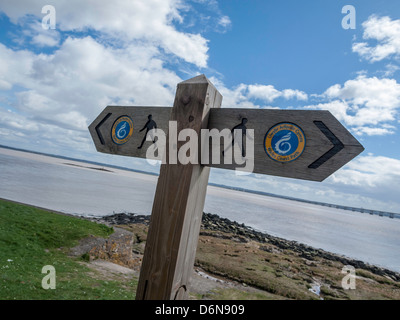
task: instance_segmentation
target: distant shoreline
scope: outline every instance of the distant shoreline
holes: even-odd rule
[[[400,219],[400,213],[389,212],[369,209],[346,206],[315,201],[308,200],[292,197],[280,195],[275,194],[266,192],[243,188],[230,186],[209,182],[208,185],[215,187],[242,192],[283,199],[316,205],[351,211],[355,212],[366,213],[372,215],[378,215],[384,217],[395,218]],[[94,169],[102,171],[112,171],[105,169],[104,167],[115,169],[150,175],[154,176],[158,176],[158,173],[154,173],[149,171],[134,169],[118,166],[101,163],[93,161],[79,159],[57,155],[50,154],[34,151],[1,145],[0,144],[0,148],[40,155],[60,159],[71,161],[75,161],[99,166],[103,168],[84,167],[90,169]],[[80,166],[74,164],[63,163],[67,165]]]

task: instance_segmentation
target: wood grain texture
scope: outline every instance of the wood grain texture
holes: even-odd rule
[[[166,133],[166,146],[155,195],[145,251],[136,296],[137,300],[160,299],[166,300],[187,298],[187,290],[194,262],[209,175],[210,167],[234,170],[241,170],[242,164],[235,163],[235,159],[223,159],[222,151],[226,148],[222,139],[212,140],[211,145],[201,144],[202,130],[229,131],[241,124],[245,124],[247,130],[254,130],[254,154],[246,154],[244,160],[255,162],[251,172],[306,180],[321,181],[337,170],[364,150],[360,143],[328,111],[296,110],[239,109],[228,108],[220,109],[222,96],[203,74],[178,84],[173,107],[141,107],[107,106],[88,128],[98,152],[145,158],[149,158],[148,149],[154,141],[143,141],[147,134],[143,128],[151,115],[157,125],[157,129]],[[267,154],[264,146],[265,136],[270,129],[280,123],[293,123],[303,131],[306,141],[304,151],[296,160],[285,163],[274,161]],[[189,140],[196,149],[199,162],[186,164],[172,161],[183,147],[188,145],[188,141],[178,141],[176,135],[169,131],[171,120],[177,125],[177,134],[185,129],[192,129],[197,135],[196,141]],[[113,125],[123,116],[129,117],[133,124],[133,133],[125,143],[119,144],[112,140]],[[218,150],[218,163],[212,162],[214,147]],[[208,151],[208,159],[201,158]],[[228,144],[232,149],[232,144],[229,140]]]
[[[190,164],[184,165],[179,164],[162,164],[156,190],[150,224],[136,296],[138,300],[161,299],[165,300],[186,298],[188,285],[193,268],[199,233],[210,169],[199,164]],[[189,127],[199,133],[202,128],[207,128],[209,113],[210,108],[219,108],[223,98],[215,88],[204,76],[200,76],[178,85],[174,105],[171,111],[171,120],[176,120],[178,125],[178,131]],[[179,149],[185,142],[179,142],[175,148]],[[168,162],[169,156],[167,151],[166,158]]]
[[[152,118],[156,123],[158,129],[162,129],[166,134],[168,131],[168,125],[171,111],[171,107],[139,107],[117,106],[107,106],[93,122],[89,127],[89,131],[95,144],[96,148],[98,152],[143,158],[146,158],[146,154],[147,148],[153,143],[150,141],[146,141],[141,149],[137,148],[141,145],[142,140],[146,133],[146,130],[140,131],[148,120],[148,116],[152,114]],[[111,136],[112,127],[116,120],[123,116],[127,116],[132,119],[134,130],[131,138],[125,143],[120,145],[113,142]]]
[[[231,128],[240,123],[243,118],[247,119],[246,128],[254,130],[254,157],[246,154],[246,157],[250,160],[254,160],[254,173],[258,173],[306,180],[321,181],[330,175],[352,159],[364,150],[363,146],[341,124],[329,111],[313,110],[280,110],[223,108],[211,110],[208,127],[210,130],[214,128],[220,130],[227,128]],[[303,131],[306,139],[306,146],[302,155],[297,159],[288,163],[281,163],[273,160],[266,154],[264,146],[264,138],[269,129],[275,125],[284,122],[293,123],[300,127]],[[309,165],[331,149],[333,145],[323,132],[315,125],[314,121],[322,121],[344,145],[344,149],[316,169],[309,168]],[[221,164],[211,164],[212,150],[212,144],[210,144],[210,158],[208,166],[232,170],[239,169],[232,159],[232,164],[227,164],[223,163],[221,153]],[[219,149],[222,151],[224,147],[222,139],[219,144]]]
[[[247,119],[246,128],[254,130],[254,155],[246,154],[247,161],[254,161],[254,173],[258,173],[292,178],[316,181],[322,181],[355,157],[365,149],[340,123],[329,111],[313,110],[283,110],[222,108],[210,110],[208,124],[203,129],[230,130],[242,122],[243,117]],[[142,149],[137,149],[146,132],[138,132],[147,120],[148,115],[152,114],[158,128],[168,134],[169,120],[177,119],[177,113],[168,107],[120,107],[107,107],[91,125],[89,129],[98,151],[107,153],[146,158],[146,150],[152,142],[145,142]],[[293,123],[301,128],[305,135],[306,141],[306,147],[302,155],[294,161],[287,163],[280,163],[269,158],[265,151],[264,144],[264,138],[269,129],[275,125],[283,122]],[[234,170],[242,170],[245,165],[235,163],[234,157],[224,162],[222,154],[224,147],[224,140],[211,140],[208,149],[208,160],[201,163],[210,167]],[[131,117],[134,123],[134,132],[132,138],[126,143],[122,145],[115,144],[111,138],[111,129],[115,121],[124,114]],[[322,122],[344,146],[342,150],[320,166],[315,168],[309,166],[332,148],[333,144],[314,122]],[[177,153],[177,148],[186,142],[181,142],[177,145],[175,141],[178,137],[172,137],[167,145],[169,151]],[[182,117],[188,121],[190,116],[198,118],[199,114],[183,111]],[[213,150],[216,146],[219,151],[217,163],[213,162]],[[205,152],[199,140],[199,162]],[[193,128],[197,132],[198,128],[193,126],[197,123],[193,121],[187,128]],[[178,132],[185,128],[181,125],[177,128]],[[188,99],[187,94],[183,93],[183,99]],[[171,118],[171,112],[175,113]],[[151,152],[149,158],[153,157]],[[104,142],[99,137],[99,133]]]

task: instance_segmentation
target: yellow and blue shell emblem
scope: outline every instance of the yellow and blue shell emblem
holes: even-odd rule
[[[306,139],[304,133],[301,128],[296,125],[292,123],[279,123],[269,129],[265,136],[264,140],[264,144],[265,150],[268,156],[275,161],[283,163],[287,163],[295,160],[301,156],[305,148],[306,144]]]
[[[111,130],[111,134],[113,142],[120,145],[125,143],[129,140],[133,133],[133,122],[131,118],[127,116],[122,116],[117,119],[114,123]]]

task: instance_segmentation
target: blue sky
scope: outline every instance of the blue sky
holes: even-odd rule
[[[389,211],[400,212],[400,132],[400,2],[396,0],[321,1],[201,0],[149,0],[91,1],[3,0],[0,5],[0,144],[146,170],[158,171],[144,160],[99,154],[95,150],[87,128],[106,105],[172,105],[177,83],[203,72],[224,96],[223,107],[300,109],[330,110],[366,148],[363,153],[322,183],[308,182],[262,175],[236,176],[233,172],[213,169],[210,181],[314,200]],[[56,28],[47,30],[42,27],[44,5],[53,5],[56,10]],[[356,11],[356,29],[342,29],[342,19],[347,15],[342,13],[344,5],[353,5]]]

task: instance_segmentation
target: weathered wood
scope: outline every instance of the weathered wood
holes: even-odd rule
[[[153,120],[157,125],[157,129],[162,129],[165,133],[168,132],[168,122],[170,118],[171,108],[169,107],[138,107],[116,106],[107,106],[93,122],[89,127],[89,131],[95,144],[97,151],[100,152],[135,157],[146,158],[146,154],[147,148],[151,145],[152,141],[145,141],[141,149],[139,148],[146,134],[146,129],[142,130],[148,120],[149,115],[151,115]],[[114,124],[117,120],[123,116],[127,116],[133,121],[133,133],[126,143],[122,144],[118,144],[113,141],[111,132]]]
[[[254,161],[254,173],[259,173],[278,176],[317,181],[322,181],[356,156],[364,150],[363,146],[341,124],[329,111],[313,110],[280,110],[223,108],[221,109],[213,109],[210,114],[208,129],[213,129],[222,130],[226,128],[232,128],[239,123],[243,117],[247,119],[246,128],[254,130],[254,157],[246,154],[246,158]],[[301,128],[304,133],[306,139],[304,152],[296,160],[286,163],[282,163],[272,160],[267,154],[264,147],[265,136],[269,129],[280,123],[292,123]],[[345,147],[339,152],[316,168],[308,167],[333,147],[332,143],[316,124],[319,121],[324,123],[329,130],[338,138]],[[208,166],[226,169],[239,170],[244,165],[238,166],[233,160],[231,164],[226,164],[221,160],[221,164],[215,164],[211,163],[212,151],[212,146],[210,143],[210,158]],[[220,150],[224,150],[224,143],[222,138],[218,146]]]
[[[210,109],[208,130],[216,129],[220,132],[225,129],[230,130],[241,123],[242,119],[247,119],[246,128],[254,130],[254,154],[246,154],[246,160],[254,162],[254,168],[251,172],[285,177],[317,181],[322,181],[364,150],[360,144],[340,123],[329,111],[301,110],[240,109],[232,108]],[[171,107],[107,107],[92,124],[89,128],[98,151],[107,153],[146,158],[146,149],[153,143],[148,141],[143,144],[143,148],[137,149],[145,135],[145,131],[139,132],[148,119],[148,115],[153,115],[153,119],[157,124],[157,128],[167,133],[169,125]],[[264,144],[265,135],[272,126],[283,122],[292,123],[302,129],[306,138],[304,153],[294,161],[286,163],[277,162],[270,158],[265,151]],[[222,152],[224,148],[224,139],[217,140],[209,139],[209,159],[200,163],[212,167],[234,170],[243,170],[245,165],[236,163],[234,157],[223,159]],[[134,126],[134,131],[131,138],[125,143],[120,145],[112,141],[110,132],[115,121],[123,116],[128,116],[132,119]],[[333,148],[333,144],[316,123],[321,121],[343,145],[342,149],[326,161],[320,161],[318,165],[311,166],[322,156]],[[219,163],[213,163],[213,147],[217,147]],[[200,150],[199,157],[204,155],[204,150]],[[153,154],[149,153],[147,157],[151,159]],[[171,151],[176,153],[176,149]]]
[[[168,164],[169,151],[177,151],[187,142],[180,142],[171,150],[167,150],[165,157],[167,163],[161,165],[160,174],[157,185],[149,229],[136,297],[137,300],[147,299],[183,299],[187,297],[188,282],[193,268],[209,174],[210,169],[199,164]],[[208,127],[209,108],[219,108],[223,97],[204,76],[200,76],[178,84],[174,105],[171,111],[171,120],[176,120],[178,132],[186,128],[191,128],[200,136],[200,130]]]
[[[364,149],[359,143],[328,111],[245,109],[219,109],[222,101],[222,96],[203,74],[178,84],[173,108],[167,107],[137,107],[109,106],[94,120],[89,129],[97,150],[106,153],[145,158],[153,158],[147,151],[160,142],[152,134],[152,129],[162,130],[166,134],[165,151],[156,190],[144,256],[136,295],[136,299],[183,299],[187,297],[188,286],[194,262],[209,175],[210,167],[240,170],[249,163],[254,163],[250,168],[251,172],[308,180],[321,181],[359,154]],[[230,137],[227,146],[218,133],[224,130],[230,135],[235,128],[247,142],[238,144],[237,136]],[[182,151],[193,153],[197,162],[185,164],[180,161],[178,154]],[[181,141],[176,136],[185,129],[192,129],[196,138],[188,137],[189,141]],[[204,137],[201,130],[218,134],[210,144],[200,140]],[[247,150],[248,143],[254,146],[254,152]],[[246,140],[246,136],[251,136],[251,141]]]

